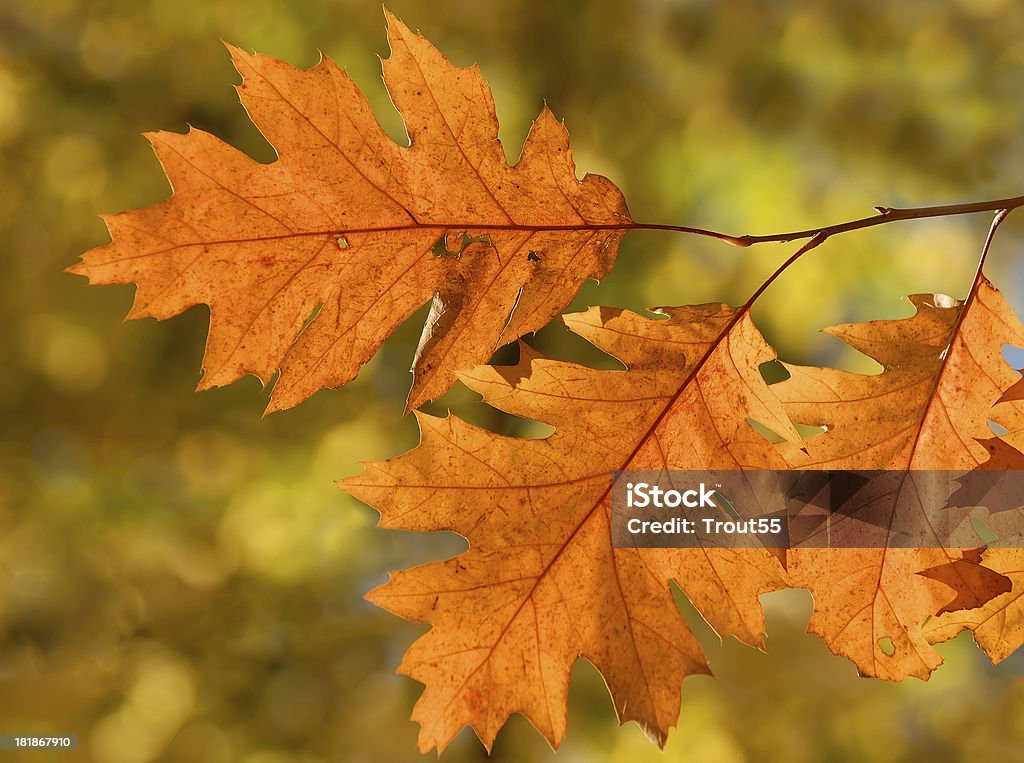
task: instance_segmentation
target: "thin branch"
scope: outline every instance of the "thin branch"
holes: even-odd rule
[[[1024,196],[1013,200],[1001,200],[997,202],[980,202],[968,205],[954,205],[943,207],[897,210],[887,209],[879,214],[902,212],[905,216],[891,219],[912,219],[926,217],[940,216],[939,210],[957,209],[943,214],[963,214],[981,211],[988,211],[984,205],[997,204],[996,212],[985,241],[971,289],[951,334],[952,339],[956,337],[962,322],[976,294],[978,286],[984,277],[983,268],[990,250],[996,231],[1015,206],[1003,206],[1007,201],[1017,201],[1019,206],[1024,205]],[[855,230],[854,223],[848,223],[841,226],[834,226],[811,233],[809,240],[779,266],[758,288],[743,305],[740,314],[748,312],[754,304],[787,269],[808,252],[820,246],[829,236],[848,230]],[[804,238],[803,232],[794,238]],[[870,227],[865,224],[857,227]],[[965,209],[965,207],[977,207],[972,209]]]
[[[739,247],[744,248],[758,242],[749,241],[750,236],[735,236],[712,230],[687,226],[631,222],[624,224],[618,224],[607,226],[595,226],[593,227],[627,230],[652,230],[684,233],[718,239]]]
[[[819,232],[813,236],[792,255],[777,268],[761,285],[751,296],[744,305],[745,309],[749,310],[759,298],[786,270],[806,253],[820,245],[827,237],[827,235]]]
[[[831,236],[847,232],[903,220],[953,216],[989,211],[1011,210],[1024,205],[1024,195],[1009,198],[968,203],[909,208],[876,207],[878,214],[855,220],[827,226],[777,234],[733,236],[719,232],[685,226],[635,223],[630,228],[645,230],[667,230],[711,237],[742,247],[748,247],[758,243],[784,242],[809,238],[814,239],[812,248],[819,245]]]
[[[1001,224],[1013,209],[1008,207],[997,211],[992,222],[979,259],[976,275],[972,287],[971,299],[984,276],[983,269],[986,261],[996,232]]]
[[[1024,195],[1005,199],[915,208],[899,208],[877,207],[878,214],[855,220],[823,227],[777,234],[736,236],[712,230],[689,226],[632,222],[593,224],[586,223],[561,225],[505,223],[492,224],[471,222],[418,223],[324,230],[304,231],[262,236],[175,244],[175,248],[202,244],[207,246],[312,237],[335,237],[361,233],[375,233],[413,230],[462,231],[612,231],[655,230],[684,233],[717,239],[742,248],[761,243],[778,242],[782,243],[802,239],[810,239],[800,255],[820,245],[833,235],[903,220],[952,216],[989,211],[1011,210],[1024,205]],[[78,263],[67,268],[68,272],[84,274],[91,268],[112,264],[128,259],[143,258],[165,253],[164,249],[104,262]]]
[[[282,234],[178,243],[175,247],[198,245],[206,246],[313,237],[334,237],[365,233],[379,233],[415,230],[460,231],[611,231],[656,230],[684,233],[717,239],[742,248],[758,243],[785,242],[801,239],[812,239],[806,252],[818,246],[833,235],[901,220],[960,215],[987,211],[1010,210],[1024,205],[1024,196],[1012,198],[968,203],[904,209],[877,207],[879,213],[869,217],[824,227],[778,234],[736,236],[712,230],[688,226],[632,222],[593,224],[588,223],[556,225],[544,224],[456,222],[416,223],[322,230],[292,231]],[[129,259],[142,258],[164,253],[167,250],[158,250],[111,261],[90,263],[89,267],[93,268]],[[80,263],[67,268],[68,272],[86,273],[87,267]]]

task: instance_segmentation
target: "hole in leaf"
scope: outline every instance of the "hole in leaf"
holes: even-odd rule
[[[714,497],[715,501],[724,512],[734,521],[740,521],[740,516],[732,503],[720,492],[716,491]]]
[[[459,259],[468,247],[474,243],[482,243],[492,248],[493,244],[488,234],[474,237],[465,232],[454,233],[449,230],[439,238],[432,248],[433,257],[441,257]]]
[[[982,519],[976,516],[971,516],[971,526],[975,533],[986,545],[998,541],[998,536],[988,526]]]
[[[1001,350],[1004,360],[1015,370],[1019,372],[1024,368],[1024,348],[1008,344],[1003,344]]]
[[[805,441],[817,436],[819,436],[829,431],[829,426],[824,424],[822,425],[808,425],[799,423],[795,423],[794,426],[801,437]]]
[[[998,436],[1001,436],[1009,433],[1008,429],[993,421],[987,420],[986,422],[993,433]]]
[[[881,651],[888,656],[892,656],[895,652],[895,647],[890,637],[883,637],[878,640],[878,645]]]
[[[794,422],[794,427],[803,441],[819,436],[829,431],[829,425],[810,425]],[[771,443],[775,444],[784,441],[783,437],[762,423],[750,418],[746,418],[747,423],[753,427],[755,431]]]
[[[461,255],[461,250],[458,252],[451,252],[448,248],[446,236],[442,235],[434,245],[432,251],[434,257],[445,257],[459,259]]]
[[[349,248],[350,244],[345,236],[339,236],[336,240],[337,245],[339,249],[345,249]]]
[[[523,288],[520,288],[517,293],[516,299],[511,309],[505,319],[502,329],[502,336],[510,323],[521,298],[523,293]],[[491,364],[493,364],[492,360]]]
[[[790,372],[785,368],[784,364],[777,359],[764,362],[759,365],[759,370],[765,383],[772,385],[789,379],[791,376]]]
[[[712,640],[716,638],[716,633],[698,609],[694,606],[689,598],[674,580],[670,580],[669,585],[675,604],[681,613],[686,624],[700,639]]]
[[[531,262],[542,262],[543,260],[539,253],[535,251],[530,251],[527,255],[527,260]]]
[[[299,333],[304,332],[312,323],[315,320],[322,308],[324,303],[320,303],[315,305],[310,314],[306,319]]]
[[[775,432],[763,424],[751,418],[747,418],[746,421],[755,431],[771,443],[778,443],[783,441],[783,438]]]

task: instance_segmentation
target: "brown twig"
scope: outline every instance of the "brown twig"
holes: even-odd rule
[[[875,207],[877,214],[859,219],[827,226],[777,234],[734,236],[704,229],[681,226],[635,223],[630,228],[645,230],[666,230],[708,236],[742,247],[747,247],[758,243],[784,242],[808,238],[813,239],[808,249],[816,247],[834,235],[897,221],[969,214],[988,211],[1011,210],[1024,205],[1024,195],[1002,199],[956,204],[911,208]]]

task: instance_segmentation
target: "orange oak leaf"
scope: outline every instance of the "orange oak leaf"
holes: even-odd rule
[[[586,278],[602,278],[613,265],[619,240],[631,222],[622,194],[606,178],[590,174],[578,181],[565,130],[546,107],[534,123],[517,164],[509,167],[500,143],[491,91],[477,68],[455,68],[427,41],[386,11],[391,54],[383,63],[385,84],[408,129],[409,146],[398,146],[382,131],[364,97],[347,73],[325,57],[311,70],[300,70],[273,58],[228,47],[244,83],[237,89],[248,114],[277,151],[278,160],[263,165],[202,130],[147,135],[173,187],[173,196],[149,208],[105,217],[113,243],[89,251],[72,270],[99,284],[138,284],[130,318],[167,318],[200,303],[210,307],[210,328],[199,389],[225,385],[251,373],[265,383],[280,369],[267,411],[292,407],[322,388],[348,383],[394,329],[428,300],[434,303],[416,355],[410,408],[438,396],[455,381],[454,370],[487,361],[496,347],[540,328],[569,304]]]
[[[1012,432],[1007,432],[1002,435],[983,438],[978,438],[978,444],[986,450],[988,457],[975,468],[979,470],[986,470],[999,471],[1024,469],[1024,452],[1020,449],[1024,447],[1024,430]],[[1001,399],[999,403],[1005,402]]]
[[[412,717],[421,724],[420,749],[442,748],[469,723],[488,748],[511,713],[523,713],[554,747],[564,736],[569,672],[580,655],[591,661],[605,677],[620,721],[634,720],[660,745],[678,718],[681,678],[708,670],[701,649],[675,607],[668,584],[674,579],[718,634],[731,635],[748,644],[761,645],[764,623],[758,595],[786,585],[780,560],[764,549],[613,549],[610,494],[614,469],[766,469],[786,467],[776,448],[747,422],[752,418],[795,443],[800,438],[759,373],[759,365],[775,357],[743,309],[711,304],[661,310],[669,319],[654,321],[626,311],[601,308],[563,318],[571,330],[628,365],[627,371],[602,371],[540,357],[525,348],[516,367],[479,366],[458,376],[492,407],[556,427],[547,439],[526,440],[496,435],[455,419],[420,415],[421,441],[417,448],[390,461],[368,464],[364,474],[340,482],[343,489],[381,511],[380,527],[419,531],[452,530],[469,539],[470,550],[454,558],[397,573],[367,598],[400,616],[433,627],[408,650],[399,670],[426,685]]]
[[[925,635],[933,644],[948,640],[964,630],[971,630],[978,646],[996,663],[1002,661],[1024,644],[1024,547],[995,547],[985,549],[982,556],[983,566],[1008,578],[1013,586],[998,596],[971,608],[965,607],[930,620],[925,627]],[[1012,430],[997,437],[985,438],[979,442],[989,452],[989,458],[977,468],[987,470],[1024,470],[1024,430]],[[1024,514],[1019,508],[992,515],[986,521],[989,529],[1002,539],[1012,535],[1018,536],[1005,542],[1018,545]],[[995,410],[1003,413],[1005,418],[1007,409],[1020,409],[1024,401],[1019,382],[1000,397]],[[1007,496],[1007,505],[1024,502],[1024,495]]]
[[[1008,477],[974,481],[970,479],[984,472],[1024,471],[1024,455],[1019,448],[1024,446],[1024,431],[1007,432],[1002,435],[978,439],[978,443],[989,453],[987,459],[965,475],[958,490],[950,497],[949,507],[982,506],[988,511],[987,519],[979,514],[978,518],[990,524],[988,528],[994,532],[998,526],[997,535],[1020,533],[1024,527],[1020,520],[1021,511],[1024,507],[1024,497],[1020,475],[1012,475]]]
[[[1015,429],[1021,422],[1021,411],[991,412],[991,406],[1017,376],[1001,358],[1002,344],[1021,344],[1024,328],[998,291],[980,273],[964,303],[942,295],[915,295],[910,298],[918,311],[910,318],[834,327],[827,331],[883,365],[881,375],[860,375],[832,369],[787,366],[792,377],[774,387],[792,421],[828,427],[825,433],[804,442],[802,450],[786,443],[779,446],[792,466],[800,468],[857,469],[926,470],[973,469],[988,456],[979,440],[990,434],[987,419]],[[829,549],[794,549],[788,554],[791,583],[809,589],[816,599],[809,629],[822,637],[832,650],[851,659],[863,675],[894,679],[912,676],[925,679],[942,661],[921,628],[926,619],[959,602],[986,602],[1005,590],[1006,580],[986,574],[969,574],[958,552],[944,549],[936,529],[933,548]],[[899,494],[912,490],[913,479],[907,478]],[[945,566],[942,574],[921,574]]]
[[[995,548],[984,550],[982,557],[984,566],[1009,580],[1012,587],[976,608],[948,612],[925,623],[924,632],[930,642],[937,643],[949,640],[964,630],[971,630],[975,641],[995,664],[1007,658],[1024,643],[1024,548]]]
[[[1012,580],[983,563],[983,549],[971,549],[964,552],[961,558],[936,567],[923,570],[916,574],[945,583],[958,592],[958,596],[935,615],[974,609],[993,601],[1001,595],[1010,591],[1012,586]],[[965,578],[972,579],[974,585],[966,589],[962,587],[962,582]],[[985,600],[980,602],[974,595],[979,591],[984,592]]]
[[[1015,384],[1005,391],[998,401],[999,403],[1008,402],[1019,402],[1024,401],[1024,378],[1020,378]]]

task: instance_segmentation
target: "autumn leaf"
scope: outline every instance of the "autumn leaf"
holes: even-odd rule
[[[910,318],[833,327],[827,331],[883,365],[879,375],[860,375],[837,370],[786,365],[792,377],[773,387],[794,422],[827,427],[827,432],[804,442],[802,448],[783,443],[779,447],[794,468],[841,469],[944,470],[972,469],[985,460],[988,451],[977,441],[992,434],[986,423],[989,418],[1006,427],[1020,428],[1022,411],[991,412],[992,405],[1017,376],[1001,358],[1002,344],[1022,344],[1024,329],[999,292],[980,273],[964,303],[942,295],[911,295],[917,312]],[[922,630],[923,621],[957,601],[981,603],[1005,591],[1005,581],[985,574],[971,574],[956,552],[940,548],[942,539],[935,535],[932,548],[828,549],[792,549],[789,554],[790,582],[811,591],[816,601],[809,629],[822,637],[831,650],[850,658],[864,675],[895,679],[913,676],[924,679],[942,662]],[[943,574],[925,572],[945,566]]]
[[[540,328],[569,304],[586,278],[602,278],[613,265],[619,239],[631,222],[622,195],[607,179],[591,174],[577,181],[566,130],[545,107],[532,127],[518,162],[510,167],[500,144],[491,91],[476,67],[456,68],[424,39],[386,11],[391,54],[384,62],[384,80],[408,130],[409,146],[398,146],[383,132],[362,94],[347,73],[325,56],[315,68],[304,71],[272,58],[228,47],[244,83],[237,89],[247,112],[278,153],[278,160],[262,165],[203,130],[147,135],[173,187],[173,196],[149,208],[105,217],[113,243],[88,252],[72,270],[99,284],[138,284],[130,318],[169,318],[198,303],[210,307],[210,328],[200,389],[228,384],[249,373],[266,383],[281,369],[267,411],[292,407],[322,388],[345,385],[387,337],[423,303],[434,301],[416,356],[410,408],[438,396],[453,383],[455,370],[487,361],[496,347]]]
[[[517,367],[479,367],[459,377],[493,407],[556,427],[547,439],[527,440],[497,436],[451,417],[419,416],[422,441],[417,448],[391,461],[368,464],[364,474],[339,483],[345,490],[381,511],[380,527],[420,531],[451,530],[469,538],[470,549],[456,558],[397,573],[368,598],[406,619],[432,624],[431,630],[410,648],[399,670],[427,685],[412,715],[421,725],[420,748],[443,748],[464,724],[472,725],[488,749],[510,713],[522,712],[554,746],[565,734],[569,672],[582,654],[605,675],[620,721],[635,720],[660,745],[678,717],[680,680],[688,674],[708,672],[703,654],[673,603],[668,582],[674,579],[718,634],[762,646],[764,622],[757,595],[786,585],[783,567],[764,549],[624,549],[611,546],[611,471],[622,469],[766,469],[786,467],[776,449],[747,422],[752,418],[794,442],[800,438],[759,374],[759,365],[775,358],[744,309],[712,304],[663,310],[668,320],[651,320],[629,312],[601,308],[564,318],[570,329],[628,365],[627,371],[602,371],[536,356],[527,349]]]
[[[986,652],[994,664],[1004,660],[1024,643],[1024,548],[998,548],[985,550],[982,559],[985,567],[1009,580],[1013,586],[978,607],[948,612],[925,623],[924,632],[930,643],[938,643],[949,640],[964,630],[972,630],[975,642]]]
[[[983,549],[969,549],[964,552],[962,557],[936,567],[918,571],[918,575],[937,580],[958,591],[957,597],[935,613],[938,617],[946,613],[956,613],[984,606],[1012,590],[1012,580],[983,563]],[[964,587],[962,582],[966,579],[973,581],[974,586]],[[983,592],[984,600],[980,601],[975,597],[978,591]],[[926,625],[935,621],[927,621]]]
[[[836,327],[830,333],[883,365],[876,376],[789,365],[787,381],[769,388],[759,370],[776,356],[749,318],[750,306],[787,266],[831,236],[898,220],[998,211],[992,231],[1024,197],[911,209],[876,207],[877,214],[817,229],[741,237],[678,225],[633,223],[619,189],[599,175],[577,178],[566,129],[544,106],[513,166],[504,158],[491,91],[477,67],[458,68],[386,10],[391,54],[383,63],[385,85],[407,128],[407,146],[387,137],[352,79],[326,57],[310,71],[227,46],[244,83],[237,89],[249,116],[278,153],[276,161],[263,165],[202,130],[148,135],[173,189],[171,197],[149,208],[105,217],[112,242],[89,252],[71,269],[97,284],[136,284],[131,317],[168,318],[198,304],[210,307],[210,326],[200,389],[223,385],[250,374],[273,386],[267,411],[292,407],[321,389],[349,383],[399,325],[429,302],[430,308],[413,361],[409,410],[437,397],[459,379],[496,409],[554,426],[551,436],[533,440],[503,437],[458,420],[417,413],[422,438],[417,448],[340,483],[345,490],[380,510],[382,528],[460,533],[470,548],[454,558],[395,573],[367,597],[397,615],[431,626],[404,657],[400,670],[426,686],[415,708],[422,750],[444,749],[464,725],[472,725],[488,750],[512,713],[524,714],[554,747],[565,737],[569,675],[578,657],[589,659],[605,677],[620,722],[635,721],[662,746],[679,713],[681,679],[711,670],[673,602],[674,582],[719,635],[764,647],[761,594],[788,586],[807,588],[815,598],[809,629],[870,677],[926,679],[942,660],[933,645],[968,628],[995,662],[1024,642],[1024,549],[944,549],[941,529],[923,523],[924,545],[911,549],[618,548],[612,543],[612,474],[624,470],[742,470],[803,470],[802,492],[787,505],[810,532],[831,532],[841,520],[831,505],[877,508],[871,529],[892,538],[897,507],[918,506],[926,520],[934,497],[921,493],[913,475],[924,470],[1014,470],[1024,465],[1024,381],[1001,360],[1003,344],[1024,345],[1024,327],[980,271],[964,302],[940,295],[913,295],[913,317]],[[541,356],[523,344],[517,366],[484,366],[496,348],[541,328],[573,301],[584,281],[610,272],[623,233],[639,227],[706,235],[741,246],[795,240],[807,241],[741,308],[715,304],[659,309],[659,320],[605,307],[564,318],[572,331],[625,363],[626,371],[601,371]],[[856,474],[845,482],[819,470],[888,470],[899,475],[895,490],[885,486],[866,503]],[[1008,498],[992,527],[1017,526],[1022,515]],[[821,432],[803,440],[800,424]],[[1007,432],[993,436],[989,418]]]
[[[1011,402],[1019,402],[1024,401],[1024,378],[1020,378],[1015,384],[1005,391],[997,402],[998,403]]]
[[[986,526],[1009,545],[1005,547],[986,548],[981,557],[985,567],[1007,578],[1012,586],[988,601],[946,613],[925,623],[925,635],[933,644],[947,641],[964,630],[972,630],[975,641],[994,663],[1004,660],[1024,643],[1024,549],[1018,547],[1024,512],[1018,508],[1024,499],[1019,493],[1014,495],[986,497],[985,507],[995,506],[995,513],[986,519]],[[990,455],[977,469],[982,470],[1024,470],[1024,430],[1010,430],[999,436],[982,439],[980,443]],[[1020,395],[1022,385],[1018,382],[999,398],[995,411],[1006,413],[1007,409],[1019,409],[1024,398]]]
[[[978,443],[988,452],[988,458],[960,479],[960,487],[949,497],[948,508],[983,507],[989,513],[988,520],[1012,533],[1020,532],[1021,525],[1016,516],[1009,519],[995,515],[1024,508],[1024,480],[1021,474],[1005,474],[1009,471],[1024,472],[1024,455],[1010,440],[1024,444],[1024,432],[1009,432],[1005,435],[979,439]],[[998,479],[975,479],[984,472],[1000,474]]]

